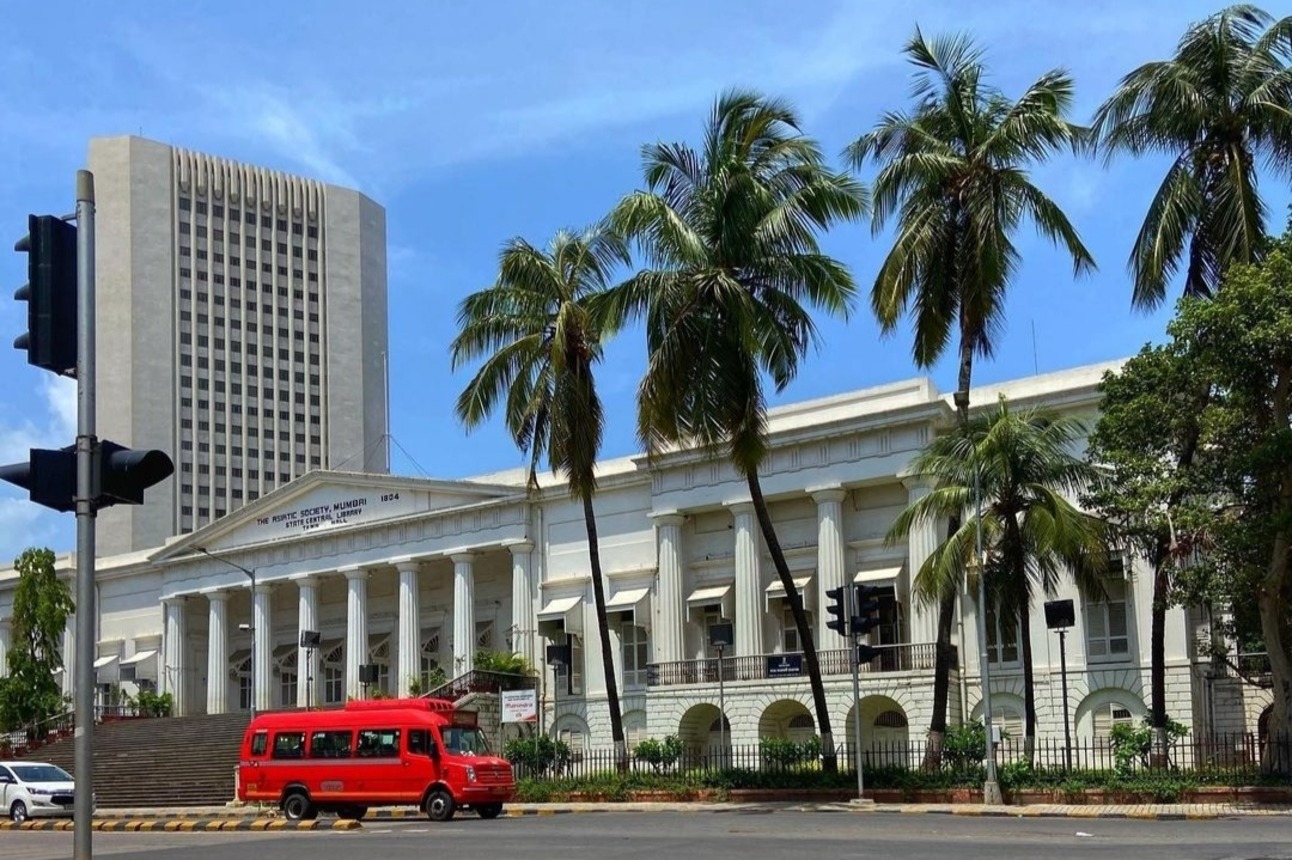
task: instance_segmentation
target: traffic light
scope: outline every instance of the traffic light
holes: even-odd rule
[[[29,215],[29,233],[15,244],[15,250],[28,254],[28,283],[14,293],[15,300],[27,302],[28,328],[14,340],[14,348],[28,352],[28,363],[61,375],[76,370],[78,339],[77,310],[77,226],[54,216]]]
[[[98,465],[94,506],[99,509],[121,504],[143,505],[145,490],[173,474],[173,462],[163,451],[129,449],[107,440],[99,442]],[[61,512],[69,512],[75,509],[76,485],[76,455],[74,445],[57,450],[31,449],[29,462],[0,466],[0,479],[27,489],[33,502]]]
[[[877,586],[869,585],[855,585],[851,626],[851,634],[858,636],[863,635],[879,624],[879,601],[878,596],[881,589]]]
[[[879,648],[865,643],[856,643],[856,648],[857,662],[858,666],[863,666],[868,664],[878,657],[881,653]]]
[[[827,627],[846,637],[849,633],[847,626],[848,616],[846,602],[846,591],[845,586],[833,589],[827,589],[826,595],[830,602],[826,610],[833,618],[827,622]]]

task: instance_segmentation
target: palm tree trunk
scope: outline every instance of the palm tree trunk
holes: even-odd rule
[[[617,766],[622,770],[627,768],[627,758],[615,667],[609,629],[596,523],[591,493],[584,493],[582,499],[588,540],[592,580],[601,648],[603,667],[613,741],[615,746]]]
[[[933,701],[933,708],[923,765],[926,770],[935,771],[941,769],[945,735],[947,727],[947,710],[950,687],[950,672],[953,664],[950,636],[954,620],[955,592],[945,594],[940,604],[936,632]],[[957,528],[958,524],[953,522],[952,529]]]
[[[933,699],[933,708],[923,766],[928,770],[940,770],[947,723],[947,710],[950,687],[950,674],[953,662],[950,642],[957,594],[953,592],[944,596],[939,608],[936,636]],[[954,396],[959,431],[964,432],[968,425],[970,400],[969,396],[973,361],[973,342],[963,310],[960,317],[959,363],[958,386]],[[953,518],[948,522],[947,540],[959,529],[959,518]]]
[[[750,469],[747,476],[748,487],[760,526],[779,578],[789,602],[804,656],[821,734],[824,770],[829,773],[837,773],[837,759],[821,672],[811,628],[804,610],[802,599],[795,586],[773,525],[756,469]],[[860,713],[854,716],[860,720]]]
[[[1036,739],[1036,726],[1037,722],[1034,677],[1033,651],[1030,630],[1031,625],[1030,606],[1024,605],[1017,612],[1018,624],[1022,640],[1025,704],[1024,753],[1030,766],[1033,763]]]

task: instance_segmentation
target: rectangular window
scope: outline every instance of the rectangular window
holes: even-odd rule
[[[275,735],[274,740],[272,758],[277,759],[297,759],[304,757],[304,741],[305,737],[303,732],[280,732]]]
[[[1129,633],[1126,580],[1109,576],[1102,581],[1106,595],[1093,595],[1087,604],[1086,618],[1087,626],[1087,655],[1093,659],[1123,659],[1129,656]]]
[[[400,729],[378,729],[376,730],[360,730],[358,734],[357,756],[361,758],[376,758],[397,757],[400,749]]]
[[[253,737],[251,749],[251,755],[254,757],[263,757],[268,747],[268,733],[265,731],[257,731]]]
[[[624,689],[644,688],[646,686],[647,666],[649,659],[649,646],[646,628],[633,624],[624,624],[621,629],[621,643]]]
[[[351,758],[353,750],[353,736],[351,731],[343,730],[339,731],[320,731],[312,733],[310,740],[310,758]]]
[[[802,651],[799,639],[798,630],[793,615],[792,609],[787,605],[783,608],[782,617],[782,645],[784,653],[796,653]]]
[[[1016,618],[1013,612],[999,613],[996,605],[992,604],[989,608],[986,618],[988,658],[992,664],[1018,664],[1021,659],[1021,637]]]
[[[408,754],[419,755],[425,756],[429,754],[431,741],[429,731],[416,729],[408,731]]]

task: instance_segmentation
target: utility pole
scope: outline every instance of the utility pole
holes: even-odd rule
[[[89,860],[92,856],[92,820],[94,801],[92,734],[94,723],[95,660],[96,644],[95,570],[97,474],[98,442],[96,435],[95,358],[95,198],[93,174],[81,169],[76,178],[77,336],[78,426],[75,448],[76,480],[75,515],[77,530],[77,569],[74,754],[75,787],[74,798],[74,860]]]

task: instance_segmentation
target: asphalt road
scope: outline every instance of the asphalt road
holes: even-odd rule
[[[630,814],[607,813],[507,819],[486,822],[468,816],[444,825],[423,820],[371,822],[362,831],[274,833],[95,833],[94,855],[123,860],[152,860],[181,854],[187,860],[243,860],[250,856],[290,860],[351,860],[359,852],[370,857],[425,860],[429,853],[467,857],[522,857],[526,860],[655,860],[662,858],[721,860],[792,858],[888,858],[982,860],[1133,857],[1137,860],[1292,860],[1292,818],[1255,818],[1168,822],[1109,820],[966,818],[938,815],[773,812],[760,814],[695,812]],[[62,860],[71,856],[72,834],[55,832],[0,832],[0,856],[7,860]]]

